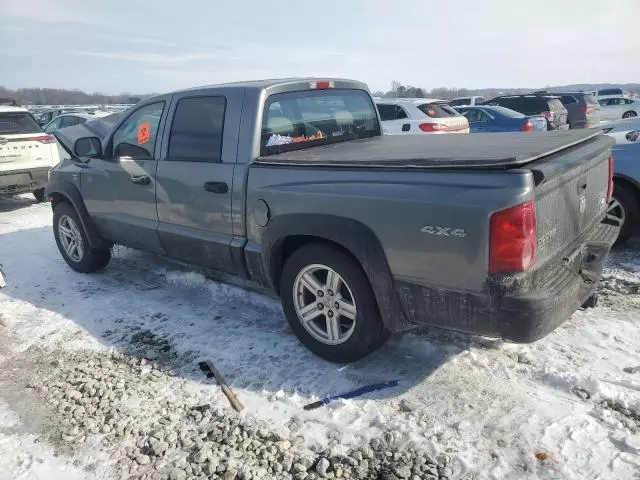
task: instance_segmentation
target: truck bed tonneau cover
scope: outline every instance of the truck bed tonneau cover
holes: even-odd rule
[[[586,130],[517,133],[495,133],[460,135],[431,135],[383,136],[326,145],[267,156],[258,157],[255,164],[313,166],[349,167],[426,168],[500,168],[517,167],[581,143],[600,135],[600,130],[584,129]]]

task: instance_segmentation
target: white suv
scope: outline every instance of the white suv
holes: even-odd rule
[[[0,197],[32,192],[38,201],[44,201],[44,187],[47,181],[49,169],[59,162],[59,151],[55,137],[45,134],[32,115],[25,108],[10,106],[0,106]]]
[[[391,135],[406,135],[460,133],[469,133],[469,124],[467,119],[442,100],[419,98],[414,99],[404,98],[376,98],[375,102],[378,109],[384,134]]]

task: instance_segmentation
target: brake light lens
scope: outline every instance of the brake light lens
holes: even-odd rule
[[[532,267],[535,261],[537,246],[537,232],[535,203],[530,201],[491,214],[490,225],[489,272],[492,274],[512,272],[523,272]]]
[[[30,141],[35,141],[46,144],[55,143],[56,140],[54,136],[48,135],[41,135],[43,136],[38,136],[29,138]]]
[[[555,116],[554,112],[550,111],[544,111],[540,113],[542,115],[548,119],[549,121],[553,121],[555,117]]]
[[[333,81],[313,81],[315,82],[310,82],[310,89],[327,89],[334,88],[335,85]]]
[[[436,123],[420,123],[419,126],[420,130],[424,132],[436,132],[445,131],[449,128],[445,125]]]
[[[614,171],[614,161],[613,156],[610,156],[609,159],[608,182],[607,199],[607,203],[611,201],[612,200],[614,185],[613,177]]]
[[[580,108],[581,113],[583,113],[585,114],[589,112],[590,108],[588,105],[581,105]]]
[[[533,130],[533,125],[531,121],[532,120],[527,120],[525,124],[522,126],[521,131],[525,132],[529,132]]]

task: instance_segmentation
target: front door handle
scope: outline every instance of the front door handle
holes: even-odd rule
[[[204,183],[204,189],[207,191],[212,193],[223,194],[227,193],[229,190],[228,184],[224,182],[208,182]]]
[[[145,175],[141,175],[137,176],[131,176],[130,178],[132,183],[136,184],[137,185],[149,185],[151,180],[149,176]]]

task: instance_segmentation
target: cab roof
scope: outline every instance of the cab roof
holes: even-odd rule
[[[348,85],[353,88],[367,89],[367,85],[359,81],[339,78],[319,77],[293,77],[291,78],[269,79],[246,81],[232,82],[200,86],[181,90],[172,93],[195,91],[208,88],[227,87],[234,87],[248,89],[262,90],[277,86],[281,86],[294,85],[302,83],[322,82],[327,81],[336,83],[336,88],[341,88],[337,85]]]

